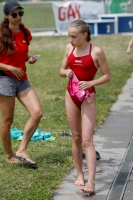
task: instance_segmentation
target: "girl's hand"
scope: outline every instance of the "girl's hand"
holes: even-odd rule
[[[23,77],[25,73],[22,69],[23,68],[12,67],[14,66],[10,67],[10,70],[9,71],[16,76],[18,80],[22,79],[22,77]]]
[[[65,72],[63,73],[67,76],[65,77],[71,78],[73,75],[73,73],[71,69],[67,69],[63,71]]]
[[[82,90],[92,87],[93,85],[92,81],[81,81],[78,83],[78,87],[81,91]]]

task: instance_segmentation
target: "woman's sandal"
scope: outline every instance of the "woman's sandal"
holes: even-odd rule
[[[91,184],[93,188],[93,191],[91,192],[86,191],[88,190],[84,190],[84,188],[81,188],[82,192],[87,193],[89,193],[91,195],[95,194],[95,182],[88,180],[88,183],[92,183]]]
[[[34,168],[38,168],[36,163],[31,162],[26,159],[30,157],[26,156],[28,157],[20,157],[15,155],[16,159],[17,159],[21,162],[29,166],[30,167]]]

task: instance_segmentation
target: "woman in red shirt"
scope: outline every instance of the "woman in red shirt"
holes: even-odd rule
[[[107,83],[111,79],[109,67],[104,53],[100,47],[92,45],[90,42],[91,38],[90,37],[91,35],[90,28],[87,23],[79,19],[71,23],[68,29],[68,34],[70,39],[70,43],[66,47],[64,56],[61,67],[60,72],[61,77],[68,77],[69,81],[66,92],[65,99],[66,110],[68,123],[72,134],[72,150],[77,171],[77,178],[74,185],[80,186],[86,186],[80,189],[84,192],[91,193],[95,193],[95,183],[96,161],[96,155],[93,140],[93,135],[96,119],[96,93],[95,86]],[[89,172],[88,177],[88,181],[86,185],[85,185],[84,180],[84,176],[82,168],[82,144],[83,144],[86,154],[87,167]],[[95,76],[98,69],[101,69],[102,75],[100,78],[94,79]]]
[[[29,157],[26,151],[29,142],[39,123],[42,116],[42,110],[37,96],[34,90],[28,80],[26,70],[26,61],[31,64],[35,64],[34,56],[28,55],[28,47],[32,38],[30,31],[22,24],[22,17],[24,14],[24,10],[18,2],[14,1],[10,1],[5,4],[3,9],[5,16],[4,20],[0,23],[0,108],[2,116],[2,121],[1,125],[0,134],[6,153],[6,161],[10,163],[14,163],[21,162],[25,163],[33,167],[37,167],[36,163]],[[14,117],[15,97],[17,97],[21,104],[25,106],[30,114],[30,117],[27,122],[24,128],[24,134],[21,143],[15,155],[11,147],[10,130]]]

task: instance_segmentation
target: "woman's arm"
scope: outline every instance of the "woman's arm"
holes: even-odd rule
[[[11,71],[11,68],[13,68],[13,66],[1,63],[0,64],[0,70],[5,71]]]
[[[0,70],[4,71],[8,71],[15,75],[18,79],[21,79],[24,75],[25,72],[21,69],[13,66],[1,63],[0,64]]]

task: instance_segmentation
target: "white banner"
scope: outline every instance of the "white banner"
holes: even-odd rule
[[[98,14],[105,14],[104,2],[102,1],[98,2],[90,1],[68,1],[66,2],[53,2],[52,5],[53,10],[54,14],[55,21],[56,27],[57,32],[61,34],[62,32],[67,31],[68,27],[72,21],[73,21],[80,18],[80,19],[85,20],[94,20],[98,19]]]

